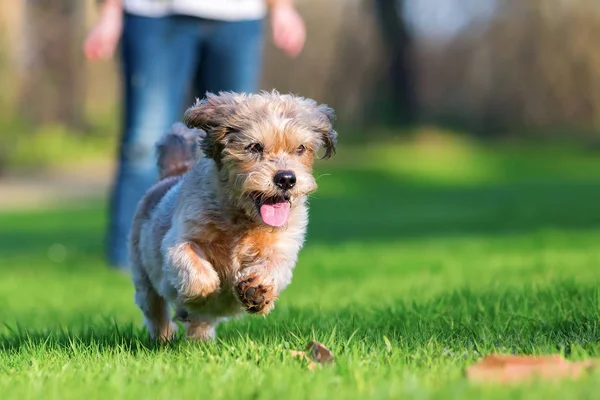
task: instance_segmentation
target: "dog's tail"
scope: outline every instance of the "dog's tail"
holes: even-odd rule
[[[183,175],[196,164],[200,157],[199,143],[206,134],[198,129],[189,129],[183,124],[178,122],[173,125],[170,131],[165,134],[156,144],[157,162],[157,166],[160,180],[174,176]]]

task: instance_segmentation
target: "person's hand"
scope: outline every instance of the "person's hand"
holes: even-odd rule
[[[117,5],[107,4],[103,9],[99,20],[96,24],[90,31],[85,40],[84,45],[84,52],[87,59],[93,61],[102,59],[103,60],[110,59],[114,54],[122,32],[123,22],[122,9]]]
[[[297,56],[303,48],[306,38],[306,30],[304,22],[302,18],[292,4],[284,3],[274,5],[271,10],[271,21],[273,38],[275,45],[291,57]]]

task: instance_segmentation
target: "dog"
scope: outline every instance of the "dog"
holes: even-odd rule
[[[266,315],[273,309],[275,300],[291,281],[298,254],[304,243],[308,220],[308,196],[318,188],[311,168],[319,150],[326,159],[335,153],[338,133],[333,129],[334,109],[310,99],[275,91],[250,94],[229,92],[209,93],[186,111],[182,123],[176,124],[156,145],[159,180],[140,201],[133,223],[129,243],[132,280],[135,287],[135,302],[142,311],[150,337],[159,341],[171,340],[177,332],[177,319],[184,324],[187,339],[213,340],[217,325],[224,320],[245,313]],[[175,317],[170,317],[170,307],[175,308]]]

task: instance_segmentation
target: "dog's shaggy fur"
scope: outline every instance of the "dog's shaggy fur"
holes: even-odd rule
[[[278,295],[290,282],[299,251],[303,245],[308,219],[307,196],[318,187],[312,174],[312,164],[318,149],[324,148],[324,158],[334,154],[337,135],[332,126],[333,110],[312,100],[276,92],[245,95],[227,92],[216,95],[210,94],[185,112],[184,120],[189,130],[181,124],[176,124],[172,132],[166,134],[157,145],[160,180],[140,202],[131,233],[130,255],[136,302],[143,312],[150,336],[158,340],[168,340],[175,334],[176,326],[170,318],[169,304],[176,308],[176,318],[184,322],[188,338],[206,340],[214,337],[216,325],[224,319],[244,311],[265,315],[271,310]]]

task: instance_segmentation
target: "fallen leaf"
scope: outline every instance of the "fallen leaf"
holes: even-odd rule
[[[333,362],[334,357],[332,352],[326,347],[322,343],[311,341],[307,345],[305,350],[313,361],[321,364],[325,364]]]
[[[292,350],[291,353],[292,357],[303,358],[307,360],[308,362],[307,368],[312,371],[317,367],[317,364],[327,364],[333,362],[333,353],[322,344],[318,342],[309,342],[306,347],[306,351],[302,351]]]
[[[506,383],[522,381],[534,378],[543,379],[547,379],[568,378],[575,379],[580,377],[593,367],[592,361],[574,362],[570,362],[558,355],[546,356],[513,356],[491,355],[468,368],[466,372],[468,379],[475,382],[489,382]]]

